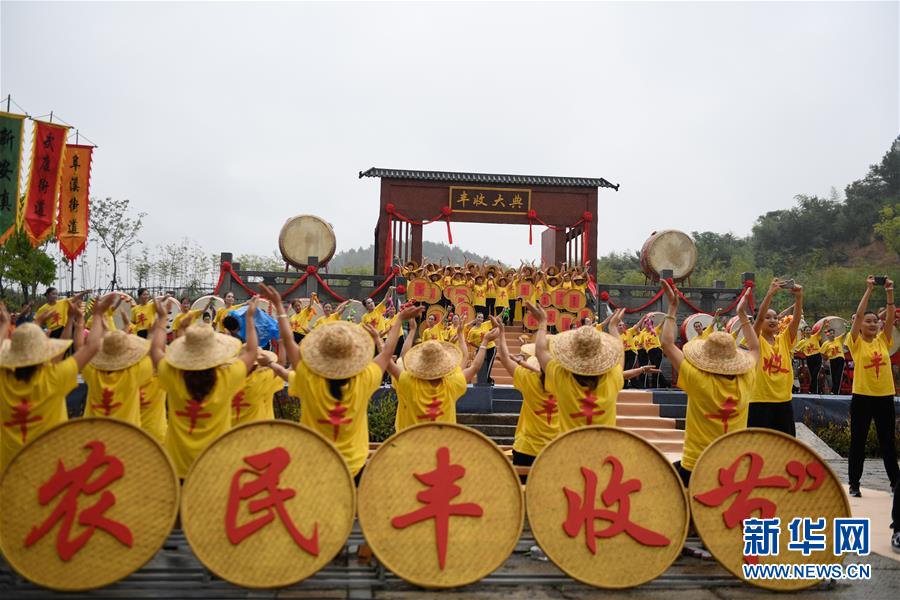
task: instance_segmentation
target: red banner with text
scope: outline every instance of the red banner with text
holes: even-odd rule
[[[56,201],[68,127],[35,120],[32,157],[26,194],[23,227],[32,245],[37,246],[51,235],[56,211]]]

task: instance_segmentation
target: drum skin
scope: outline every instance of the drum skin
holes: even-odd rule
[[[335,235],[332,226],[321,218],[311,215],[298,215],[287,220],[279,232],[279,248],[285,261],[297,268],[304,269],[308,264],[308,258],[312,256],[317,257],[319,266],[325,266],[334,255],[336,247]]]
[[[688,278],[696,266],[697,256],[696,246],[690,236],[683,232],[675,230],[666,230],[653,233],[645,242],[642,248],[640,258],[641,269],[650,280],[655,282],[660,280],[662,270],[671,269],[673,273],[672,277],[674,281],[680,281]]]
[[[713,321],[714,316],[704,313],[696,313],[684,319],[681,326],[681,333],[682,339],[686,342],[692,340],[698,335],[694,328],[694,323],[699,321],[704,329]]]

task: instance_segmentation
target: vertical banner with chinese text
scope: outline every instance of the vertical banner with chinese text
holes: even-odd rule
[[[26,193],[23,227],[32,245],[36,246],[50,236],[55,219],[56,203],[60,172],[63,164],[63,157],[68,127],[35,120],[32,157]]]
[[[18,197],[20,185],[20,169],[24,132],[24,115],[20,115],[0,112],[0,244],[4,243],[15,229]]]
[[[73,261],[85,248],[87,240],[89,207],[89,187],[92,152],[93,146],[66,144],[60,184],[57,236],[61,250],[68,260]]]

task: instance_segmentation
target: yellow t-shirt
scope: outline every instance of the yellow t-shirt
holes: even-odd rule
[[[334,312],[327,316],[323,316],[316,320],[313,325],[313,329],[327,323],[338,322],[341,318],[341,313]]]
[[[849,349],[854,362],[852,393],[871,396],[892,396],[895,391],[889,352],[892,342],[892,338],[888,336],[886,331],[882,331],[870,342],[866,342],[861,335],[857,335],[856,340],[849,336],[848,341]]]
[[[168,407],[168,426],[165,445],[180,478],[184,478],[196,457],[210,444],[231,428],[231,401],[235,393],[243,387],[246,376],[246,366],[243,361],[237,360],[216,368],[216,383],[206,398],[194,399],[188,393],[181,370],[171,366],[164,358],[158,365],[158,378],[167,395]]]
[[[147,384],[153,375],[152,360],[146,356],[130,367],[116,371],[101,371],[89,364],[82,369],[82,377],[87,385],[87,395],[84,413],[85,417],[106,417],[124,421],[141,428],[140,388]]]
[[[181,312],[177,314],[173,320],[172,327],[172,332],[177,332],[181,327],[182,321],[190,315],[192,316],[191,323],[197,323],[202,311],[198,309],[185,312]]]
[[[641,338],[643,349],[649,351],[649,350],[662,347],[659,338],[659,334],[661,326],[654,328],[649,328],[642,331]]]
[[[255,421],[275,419],[273,401],[273,395],[284,387],[284,382],[270,367],[258,367],[247,376],[243,388],[236,393],[232,400],[232,427]]]
[[[39,308],[35,314],[35,321],[45,313],[49,313],[43,325],[45,329],[52,332],[65,326],[68,319],[69,302],[65,300],[58,300],[54,305],[44,304]]]
[[[418,379],[406,370],[402,372],[399,380],[394,380],[394,386],[398,397],[398,412],[395,426],[399,431],[417,424],[439,422],[456,423],[456,401],[465,394],[467,387],[461,368],[457,367],[454,371],[442,378],[434,385],[429,381]],[[399,409],[400,404],[404,410]]]
[[[117,328],[114,317],[114,312],[112,308],[110,308],[104,313],[103,320],[106,331],[115,331]],[[85,328],[89,329],[92,327],[94,315],[93,314],[85,321]]]
[[[420,341],[440,340],[444,340],[444,329],[443,322],[441,322],[429,328],[424,329],[420,337]]]
[[[706,339],[711,333],[715,331],[715,321],[713,321],[703,329],[699,336],[700,339]]]
[[[381,332],[384,328],[384,315],[386,308],[386,304],[383,302],[375,306],[375,307],[371,312],[367,312],[362,315],[361,320],[362,325],[371,325],[375,330]]]
[[[154,324],[156,317],[156,312],[155,305],[151,302],[147,302],[146,304],[133,306],[131,309],[131,322],[133,326],[133,333],[147,330]]]
[[[532,456],[537,456],[544,446],[553,440],[559,432],[559,412],[555,398],[545,387],[541,380],[540,374],[518,365],[513,374],[513,386],[520,391],[523,397],[523,402],[517,423],[513,448],[518,452]]]
[[[844,355],[842,337],[830,341],[826,341],[821,347],[821,354],[828,360],[832,360],[838,358],[842,358]]]
[[[345,459],[351,472],[355,476],[363,467],[367,459],[369,446],[367,412],[368,402],[372,395],[379,388],[382,378],[381,369],[373,362],[342,386],[342,397],[339,401],[331,395],[327,379],[314,373],[302,361],[289,376],[289,394],[301,399],[301,423],[317,431],[332,443]]]
[[[638,334],[634,326],[626,330],[625,332],[620,334],[620,338],[623,343],[623,351],[637,351]]]
[[[57,425],[67,422],[66,395],[78,386],[78,367],[74,358],[70,357],[55,364],[45,364],[39,367],[27,383],[15,378],[13,369],[0,368],[0,473],[21,448]]]
[[[821,352],[821,339],[818,333],[817,333],[803,340],[802,350],[798,350],[807,356],[815,356]]]
[[[510,295],[508,287],[502,287],[498,286],[496,291],[495,308],[502,309],[509,308],[509,297]]]
[[[774,345],[769,343],[764,336],[759,335],[760,360],[757,366],[757,375],[751,402],[765,402],[770,403],[791,401],[792,397],[793,376],[791,359],[792,355],[791,349],[793,344],[789,337],[789,331],[785,330],[776,336]]]
[[[487,286],[483,284],[476,284],[472,286],[473,294],[473,306],[478,307],[486,307],[487,291]]]
[[[164,446],[167,428],[166,407],[166,393],[159,381],[158,377],[154,374],[146,384],[139,389],[141,428]]]
[[[618,364],[612,369],[599,377],[597,388],[590,390],[578,384],[573,374],[562,366],[557,359],[553,359],[546,365],[545,385],[556,398],[559,411],[559,421],[560,433],[586,425],[616,425],[616,401],[618,393],[624,386],[623,368]]]
[[[496,299],[498,287],[491,278],[485,284],[485,297],[488,299]],[[479,306],[476,302],[473,306]]]
[[[310,322],[315,313],[315,310],[312,303],[290,317],[289,321],[291,329],[294,333],[305,335],[310,327]],[[320,322],[323,319],[319,319]]]
[[[727,433],[746,428],[747,423],[749,400],[757,374],[755,369],[743,374],[732,377],[710,373],[697,368],[688,361],[684,359],[678,372],[677,385],[688,394],[685,440],[681,465],[690,472],[703,450],[719,437]]]
[[[479,326],[473,326],[467,334],[466,339],[468,343],[474,346],[480,346],[486,334],[494,328],[490,321],[485,321]],[[494,348],[496,343],[492,341],[486,345],[486,348]]]

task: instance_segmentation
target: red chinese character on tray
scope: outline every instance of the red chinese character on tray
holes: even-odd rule
[[[454,482],[464,477],[466,469],[462,465],[450,463],[450,449],[443,446],[436,451],[437,467],[433,470],[422,474],[414,473],[414,477],[429,488],[416,494],[416,499],[426,505],[419,509],[401,516],[394,517],[391,522],[394,528],[401,529],[433,518],[439,566],[443,571],[445,565],[449,533],[450,516],[482,517],[484,513],[482,507],[476,503],[467,503],[451,504],[451,500],[460,494],[462,490]]]
[[[573,418],[585,418],[585,425],[591,425],[594,417],[603,415],[606,411],[598,408],[598,397],[587,391],[585,397],[580,400],[581,410],[570,414],[569,416]]]
[[[595,507],[598,477],[594,471],[585,467],[580,467],[585,484],[583,499],[576,491],[563,487],[568,502],[567,517],[562,527],[568,536],[574,538],[585,528],[585,543],[592,554],[596,554],[596,538],[610,538],[623,532],[642,545],[656,547],[667,546],[671,543],[670,539],[661,534],[641,526],[630,520],[630,495],[641,490],[642,484],[640,480],[635,478],[622,482],[624,469],[619,459],[613,456],[607,456],[602,465],[612,465],[612,473],[606,488],[599,497],[606,508]],[[595,520],[609,521],[610,525],[599,531],[595,529]],[[618,503],[617,511],[608,509]]]
[[[276,447],[262,453],[244,457],[243,461],[252,468],[239,468],[232,477],[226,510],[225,523],[226,533],[232,544],[236,545],[274,520],[277,515],[297,546],[313,556],[318,556],[318,523],[314,524],[311,537],[307,538],[299,531],[283,504],[297,495],[294,489],[278,487],[281,474],[290,462],[290,455],[283,447]],[[264,514],[242,525],[238,525],[238,512],[242,501],[248,501],[249,515]],[[245,475],[251,475],[253,479],[242,484],[240,479]],[[254,498],[263,492],[265,496]]]
[[[778,508],[776,502],[763,498],[751,498],[753,491],[758,488],[783,488],[792,493],[800,490],[809,477],[813,478],[810,485],[801,491],[808,492],[817,490],[826,480],[827,474],[823,465],[816,460],[806,464],[793,460],[786,464],[785,471],[796,481],[792,484],[788,477],[778,476],[761,477],[765,462],[762,456],[753,452],[747,452],[737,457],[730,467],[720,469],[718,478],[720,486],[703,493],[694,495],[694,499],[708,507],[721,507],[731,496],[737,496],[722,514],[725,526],[729,529],[737,527],[756,514],[758,518],[774,518]],[[750,461],[744,480],[736,481],[738,470],[746,458]],[[758,556],[744,556],[745,563],[758,563]]]
[[[42,525],[32,528],[25,540],[25,546],[30,547],[52,530],[57,523],[61,521],[56,542],[57,555],[64,561],[70,560],[91,538],[98,527],[113,536],[122,544],[130,548],[133,542],[132,532],[126,525],[108,518],[103,514],[116,503],[115,495],[105,488],[125,475],[123,463],[115,456],[106,454],[105,443],[92,440],[83,447],[90,450],[88,457],[81,465],[67,471],[61,459],[52,477],[38,489],[38,501],[44,507],[61,494],[64,494],[58,505]],[[102,491],[99,499],[90,506],[79,512],[78,500],[81,495],[92,496]],[[73,538],[69,538],[76,519],[79,525],[84,526],[84,530]],[[98,469],[102,471],[96,478],[94,474]]]
[[[24,399],[13,407],[13,414],[11,419],[3,423],[3,426],[13,428],[18,427],[20,431],[21,441],[23,445],[27,443],[27,436],[29,424],[38,422],[44,418],[39,415],[30,416],[31,409],[29,401]]]

